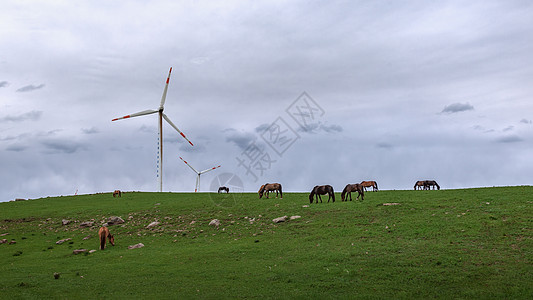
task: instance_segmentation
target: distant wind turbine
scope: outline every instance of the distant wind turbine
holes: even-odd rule
[[[216,169],[222,166],[219,166],[221,165],[208,169],[204,170],[199,172],[195,169],[186,161],[181,157],[179,157],[182,161],[194,171],[197,175],[195,191],[196,192],[200,190],[200,176],[205,173]]]
[[[113,119],[113,121],[151,114],[158,113],[159,117],[159,143],[158,170],[158,175],[159,191],[162,192],[162,186],[163,164],[163,146],[162,119],[169,123],[175,130],[179,132],[184,139],[188,141],[191,146],[193,146],[193,144],[177,127],[167,116],[167,115],[163,113],[165,101],[169,83],[172,67],[171,67],[167,78],[160,104],[158,110],[147,110],[136,113],[118,118]]]

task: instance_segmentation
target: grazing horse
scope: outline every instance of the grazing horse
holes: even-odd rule
[[[430,190],[432,186],[434,191],[435,187],[438,189],[436,190],[440,190],[440,187],[435,180],[426,180],[424,183],[424,189],[426,189]]]
[[[106,243],[106,238],[110,240],[109,241],[114,247],[114,236],[110,234],[110,232],[108,228],[104,226],[100,228],[98,234],[99,234],[100,244],[100,250],[104,250]]]
[[[356,201],[361,195],[361,201],[365,200],[364,199],[364,190],[362,185],[360,184],[347,184],[341,194],[341,200],[343,201],[347,201],[348,196],[350,197],[350,201],[352,201],[351,192],[358,192],[358,196],[356,197]]]
[[[378,191],[378,186],[376,181],[362,181],[360,184],[362,185],[365,192],[367,187],[372,187],[373,189],[373,191]]]
[[[320,186],[315,186],[312,190],[309,196],[309,198],[311,205],[313,202],[313,198],[317,199],[315,203],[318,203],[318,199],[320,199],[321,204],[322,202],[321,195],[329,194],[328,195],[328,204],[331,198],[333,203],[334,201],[335,203],[335,197],[333,187],[330,185],[324,185]]]
[[[425,181],[417,181],[414,186],[414,190],[420,189],[419,190],[425,189],[424,190],[426,189]]]
[[[226,191],[224,192],[229,193],[229,188],[224,186],[220,187],[219,186],[218,193],[221,193],[221,191]]]
[[[278,193],[279,191],[280,198],[283,199],[282,192],[282,188],[281,184],[277,183],[271,183],[273,184],[266,183],[266,184],[261,186],[260,190],[258,191],[259,195],[259,199],[261,199],[264,193],[266,192],[266,198],[269,198],[269,193],[275,191],[276,193],[276,198],[278,198]]]
[[[118,197],[121,197],[122,192],[119,190],[115,190],[113,193],[113,197],[116,197],[118,194]]]

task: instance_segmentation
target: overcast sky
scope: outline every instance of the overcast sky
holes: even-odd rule
[[[195,145],[191,148],[169,124],[164,124],[163,191],[194,191],[196,175],[179,159],[180,155],[199,171],[221,164],[219,169],[202,175],[202,192],[231,178],[242,181],[244,190],[255,191],[265,182],[281,182],[285,191],[310,191],[314,185],[330,184],[339,192],[348,183],[376,179],[381,189],[412,189],[416,180],[435,179],[443,189],[533,184],[533,1],[126,1],[7,1],[1,2],[0,21],[0,200],[93,193],[116,190],[157,191],[157,114],[110,122],[114,118],[158,107],[170,66],[173,68],[164,111]]]

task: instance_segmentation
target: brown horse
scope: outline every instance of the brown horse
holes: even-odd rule
[[[229,189],[228,187],[222,186],[223,187],[219,187],[218,192],[219,193],[221,193],[222,191],[226,191],[224,192],[229,193]]]
[[[343,201],[347,201],[347,197],[349,196],[350,197],[350,201],[352,201],[351,192],[358,192],[358,196],[356,197],[356,201],[361,195],[361,201],[365,200],[364,199],[364,190],[362,185],[360,184],[347,184],[341,194],[341,200]]]
[[[424,190],[426,189],[425,185],[425,181],[417,181],[414,186],[414,190],[420,189],[418,190],[424,189]]]
[[[114,247],[114,236],[110,234],[110,232],[108,228],[104,226],[100,228],[98,234],[99,234],[100,244],[100,250],[104,250],[106,245],[106,238],[110,240],[109,241]]]
[[[424,189],[430,190],[432,186],[433,190],[434,190],[436,186],[437,190],[440,190],[440,187],[435,180],[426,180],[424,185]]]
[[[362,181],[360,184],[362,185],[365,192],[367,187],[372,187],[373,189],[373,191],[378,191],[378,186],[376,181]]]
[[[277,183],[273,183],[271,184],[267,183],[264,185],[262,185],[258,192],[259,194],[259,198],[260,200],[265,192],[266,192],[266,198],[269,198],[269,193],[275,191],[276,193],[276,198],[278,198],[278,193],[279,191],[280,198],[283,199],[282,192],[282,188],[281,184]]]
[[[116,197],[118,194],[118,197],[121,197],[122,192],[119,190],[115,190],[113,193],[113,197]]]
[[[313,198],[317,199],[315,203],[318,203],[318,199],[320,199],[321,204],[322,202],[321,195],[329,194],[328,195],[328,204],[331,198],[333,203],[334,201],[335,203],[335,197],[333,187],[329,185],[323,185],[321,186],[315,186],[312,190],[309,196],[310,203],[313,203]]]

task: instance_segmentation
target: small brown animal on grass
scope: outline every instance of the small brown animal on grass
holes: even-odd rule
[[[99,229],[99,233],[100,245],[100,250],[104,250],[106,245],[106,239],[109,239],[109,241],[114,247],[114,236],[110,234],[110,232],[108,228],[104,226]]]

